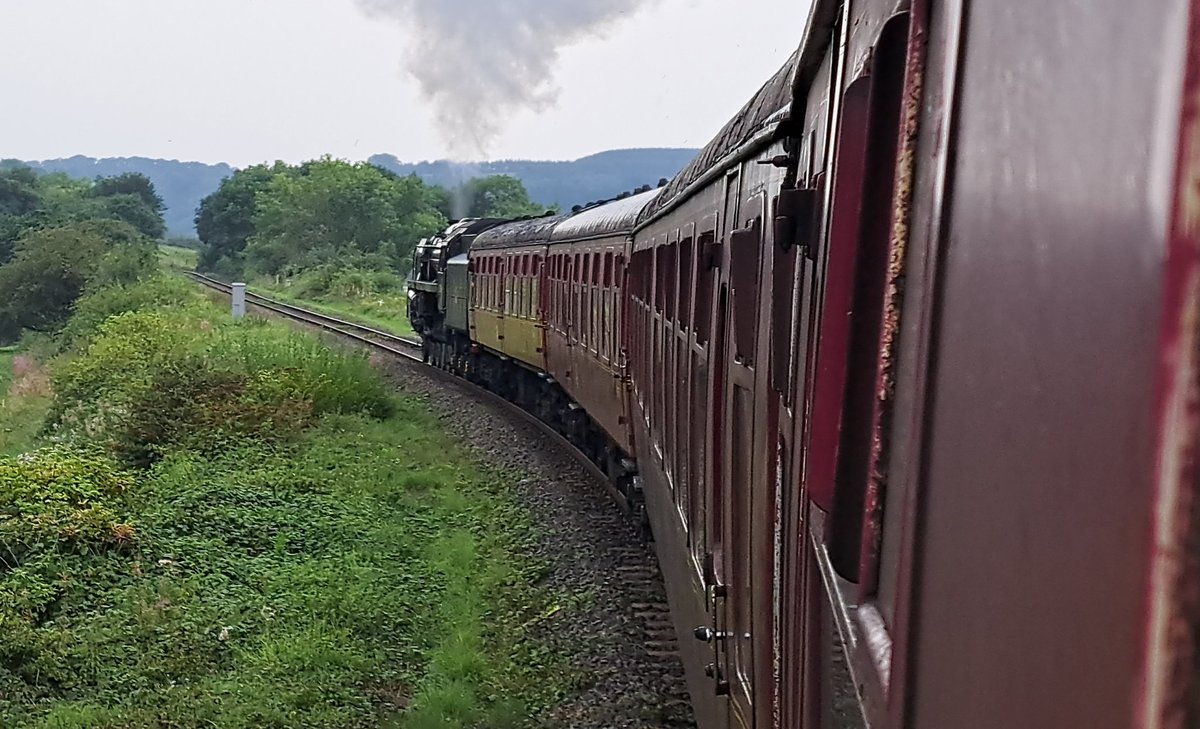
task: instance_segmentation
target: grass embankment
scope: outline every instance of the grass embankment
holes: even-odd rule
[[[195,270],[199,256],[199,252],[193,249],[165,244],[159,244],[158,248],[160,265],[169,270],[184,272]]]
[[[309,299],[293,296],[285,289],[264,285],[253,289],[281,301],[305,307],[322,313],[369,326],[394,334],[411,337],[416,336],[406,314],[406,300],[401,296],[371,297],[360,299],[343,299],[324,297]]]
[[[19,458],[0,458],[0,727],[513,727],[533,724],[531,717],[565,691],[571,679],[565,663],[530,637],[541,617],[553,611],[557,597],[532,586],[543,567],[527,556],[533,530],[502,480],[480,471],[419,404],[390,395],[362,356],[330,351],[308,336],[259,321],[232,323],[194,291],[183,304],[109,318],[70,359],[54,366],[54,398],[42,447]]]
[[[406,283],[404,277],[394,273],[377,271],[347,270],[338,271],[321,269],[283,280],[259,279],[251,282],[249,287],[267,296],[397,334],[412,336],[413,332],[407,317]]]

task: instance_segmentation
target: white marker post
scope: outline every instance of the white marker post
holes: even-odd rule
[[[231,292],[232,308],[232,316],[235,320],[243,318],[246,312],[245,296],[246,294],[246,283],[233,283]]]

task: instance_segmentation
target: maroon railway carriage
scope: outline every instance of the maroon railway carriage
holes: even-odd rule
[[[548,373],[558,381],[572,400],[584,409],[626,457],[633,453],[632,430],[624,356],[624,309],[627,265],[632,230],[642,209],[661,191],[652,190],[582,210],[554,227],[548,250],[544,301]]]
[[[606,473],[631,507],[639,508],[629,414],[629,400],[622,339],[623,302],[630,234],[641,209],[658,191],[649,191],[563,216],[549,216],[500,224],[474,238],[469,253],[469,351],[458,352],[450,361],[450,368],[508,397],[557,428]]]
[[[631,254],[626,344],[635,396],[635,449],[700,719],[704,727],[1160,727],[1200,720],[1196,715],[1197,529],[1195,490],[1197,328],[1200,317],[1196,127],[1200,61],[1194,2],[1152,0],[1131,13],[1114,0],[1090,4],[1083,15],[1057,3],[817,2],[798,54],[642,214]]]
[[[938,729],[1176,729],[1200,725],[1197,631],[1200,620],[1200,507],[1195,466],[1200,403],[1200,0],[1094,0],[1085,6],[1029,0],[815,0],[798,52],[670,185],[657,193],[562,218],[503,225],[478,238],[470,253],[472,340],[466,371],[558,423],[601,462],[615,453],[634,455],[669,592],[697,717],[704,729],[856,727]],[[633,483],[627,462],[609,473]]]
[[[769,350],[770,317],[792,312],[772,311],[769,266],[775,244],[773,223],[776,199],[787,175],[785,150],[784,123],[791,103],[795,65],[794,58],[644,212],[635,237],[631,260],[629,360],[635,398],[635,444],[647,506],[666,578],[696,710],[704,726],[772,726],[776,691],[776,516],[777,390],[772,387],[771,370],[788,364]]]

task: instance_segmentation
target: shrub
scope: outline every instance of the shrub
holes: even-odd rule
[[[16,245],[12,260],[0,268],[0,342],[11,342],[23,328],[45,333],[57,332],[68,320],[79,297],[89,289],[112,283],[127,284],[149,275],[158,268],[154,245],[128,225],[112,221],[88,221],[51,228],[28,230]]]
[[[50,549],[67,547],[82,551],[90,551],[129,544],[135,535],[134,528],[120,519],[110,502],[133,486],[133,478],[102,457],[58,449],[48,449],[14,458],[0,458],[0,545],[4,546],[6,571],[18,567],[30,556]],[[0,590],[0,607],[6,606],[4,593]]]
[[[168,308],[179,310],[190,308],[195,311],[205,302],[203,295],[194,285],[182,279],[161,274],[136,283],[111,285],[90,289],[76,304],[74,313],[63,331],[60,346],[64,350],[77,346],[95,335],[104,321],[118,314],[135,311],[150,311]]]
[[[289,440],[310,426],[320,415],[361,413],[383,418],[391,409],[385,386],[363,356],[332,351],[310,336],[255,321],[215,324],[191,312],[166,314],[147,311],[122,314],[104,321],[85,352],[61,368],[54,382],[58,398],[49,416],[50,430],[58,440],[94,443],[131,465],[145,466],[159,459],[171,446],[212,452],[241,441],[279,442]]]

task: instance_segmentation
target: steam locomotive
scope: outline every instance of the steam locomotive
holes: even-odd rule
[[[704,729],[854,726],[964,729],[1161,728],[1200,726],[1200,512],[1196,465],[1200,384],[1200,0],[1091,1],[1086,7],[1034,0],[814,0],[797,52],[669,185],[567,214],[515,221],[463,220],[417,248],[409,312],[431,362],[496,390],[558,427],[603,468],[655,536],[699,723]]]

